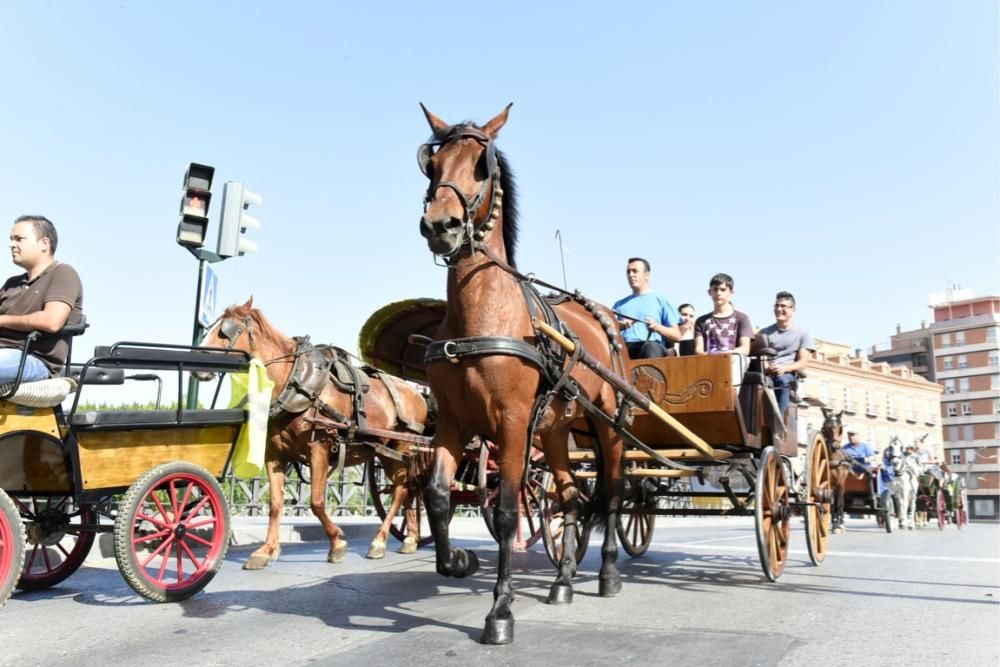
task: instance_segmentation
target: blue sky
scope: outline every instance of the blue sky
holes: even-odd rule
[[[552,282],[562,282],[555,231],[562,231],[568,284],[607,304],[628,293],[624,272],[627,257],[645,255],[653,264],[653,287],[674,302],[708,309],[707,280],[719,270],[736,277],[736,305],[761,326],[770,322],[773,293],[787,288],[799,298],[799,322],[821,338],[862,347],[888,339],[897,322],[909,328],[928,318],[927,293],[957,282],[981,294],[1000,293],[998,4],[990,1],[607,3],[507,3],[119,2],[5,3],[0,10],[0,148],[0,220],[28,212],[49,215],[62,234],[58,258],[74,265],[83,277],[91,329],[78,350],[121,339],[185,343],[190,338],[197,263],[174,242],[182,176],[191,160],[217,169],[208,245],[214,250],[223,181],[238,179],[263,196],[258,254],[217,263],[222,303],[243,302],[249,294],[281,330],[354,349],[359,327],[371,312],[394,299],[444,295],[445,271],[435,265],[417,229],[425,183],[413,156],[429,132],[417,101],[448,121],[487,120],[511,101],[515,104],[499,142],[518,178],[522,219],[519,266]]]

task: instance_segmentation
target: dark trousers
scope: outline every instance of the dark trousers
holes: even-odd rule
[[[662,342],[656,341],[639,341],[635,342],[625,342],[631,359],[643,359],[667,357],[667,348]]]
[[[775,397],[777,401],[780,413],[783,417],[790,399],[790,387],[796,382],[796,376],[792,373],[786,373],[773,378],[773,385]]]

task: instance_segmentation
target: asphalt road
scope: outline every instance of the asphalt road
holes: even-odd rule
[[[192,665],[360,665],[551,664],[732,665],[1000,665],[1000,526],[977,524],[962,530],[929,528],[886,535],[871,519],[849,521],[847,534],[833,536],[827,561],[818,569],[809,563],[800,522],[796,521],[788,567],[778,583],[767,583],[758,567],[752,519],[659,519],[653,545],[643,558],[620,557],[624,587],[616,598],[597,597],[598,542],[593,540],[577,580],[574,604],[554,607],[544,603],[553,572],[540,544],[515,555],[516,641],[508,646],[483,646],[476,642],[492,599],[497,550],[477,520],[455,520],[460,545],[476,548],[483,564],[477,575],[461,581],[438,577],[429,548],[407,557],[391,551],[384,561],[365,560],[369,527],[353,528],[349,559],[335,566],[325,561],[327,546],[319,541],[288,544],[279,560],[258,573],[240,570],[252,546],[233,547],[221,572],[202,593],[183,603],[157,605],[135,596],[116,571],[113,559],[94,558],[58,588],[15,595],[0,613],[0,663],[7,665]]]

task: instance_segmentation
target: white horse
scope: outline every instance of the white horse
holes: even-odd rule
[[[915,526],[916,500],[919,485],[920,465],[915,455],[905,453],[899,439],[894,437],[890,445],[892,451],[890,455],[893,468],[895,472],[895,479],[892,483],[892,492],[899,504],[898,518],[900,527],[912,530]]]

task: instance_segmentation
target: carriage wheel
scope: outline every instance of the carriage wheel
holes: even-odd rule
[[[21,572],[25,554],[25,540],[23,526],[16,506],[6,493],[0,490],[0,608],[3,607],[12,594]]]
[[[626,478],[628,483],[622,502],[617,525],[617,533],[622,546],[629,555],[634,558],[642,556],[648,549],[653,537],[656,515],[648,509],[642,491],[643,478]]]
[[[514,549],[525,550],[542,538],[541,520],[543,499],[545,487],[543,481],[545,475],[544,456],[540,449],[532,446],[529,456],[529,464],[522,488],[518,495],[518,522],[513,544]],[[499,454],[497,445],[490,441],[482,439],[478,459],[478,483],[480,507],[485,524],[492,537],[499,543],[493,513],[499,494],[500,486]]]
[[[806,490],[805,527],[809,557],[813,565],[820,565],[825,558],[831,527],[831,507],[832,491],[828,452],[822,433],[816,433],[807,448]]]
[[[884,520],[884,527],[887,533],[893,533],[896,527],[895,520],[897,515],[895,509],[895,504],[893,494],[888,490],[882,493],[881,500],[880,515]]]
[[[392,505],[394,487],[385,470],[382,460],[376,456],[366,464],[366,468],[369,490],[374,508],[380,520],[384,521],[387,515],[387,508]],[[434,539],[423,506],[423,499],[418,492],[411,500],[418,525],[418,546],[422,547],[432,543]],[[389,529],[392,536],[401,542],[405,541],[409,528],[405,507],[403,507],[390,525]],[[451,505],[452,513],[454,510],[454,501]]]
[[[943,530],[947,521],[947,504],[945,494],[943,490],[939,489],[937,493],[936,507],[937,509],[937,517],[939,529]]]
[[[229,545],[230,533],[230,511],[221,487],[209,473],[199,466],[185,462],[174,462],[157,466],[143,474],[127,491],[120,506],[114,529],[114,550],[119,569],[130,587],[145,598],[158,602],[171,602],[187,599],[201,590],[209,583],[223,563]]]
[[[25,525],[26,549],[24,567],[17,587],[23,590],[42,590],[56,585],[72,575],[84,562],[91,549],[96,537],[95,531],[84,527],[97,524],[97,515],[90,506],[78,507],[71,496],[39,496],[16,500]]]
[[[772,445],[763,450],[760,459],[755,488],[755,521],[757,544],[762,568],[769,581],[776,581],[781,575],[786,564],[790,529],[789,485],[777,451]]]
[[[541,523],[543,542],[547,556],[554,566],[558,568],[562,558],[564,522],[564,512],[561,506],[552,472],[546,472],[543,478],[543,487],[545,491],[543,502]],[[583,510],[589,504],[592,496],[595,480],[577,480],[581,510],[577,530],[577,546],[574,558],[578,564],[582,561],[588,548],[592,524],[592,519],[589,513]]]

